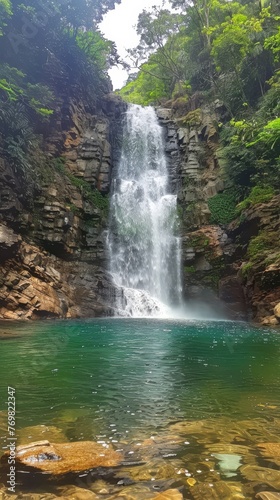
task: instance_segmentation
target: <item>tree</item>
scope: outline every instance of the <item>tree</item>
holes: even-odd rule
[[[180,15],[172,14],[167,9],[161,10],[154,6],[151,12],[145,10],[139,15],[137,27],[137,32],[140,37],[140,43],[136,48],[128,51],[132,60],[134,68],[141,68],[141,71],[149,73],[151,77],[161,79],[170,82],[170,89],[171,93],[176,83],[185,79],[185,66],[182,66],[180,59],[182,52],[182,32],[181,34],[182,19]],[[153,71],[150,65],[142,65],[149,55],[152,57]]]
[[[121,0],[70,0],[66,2],[61,0],[58,0],[58,9],[66,24],[71,26],[73,29],[75,34],[77,35],[78,29],[82,27],[89,30],[96,26],[100,22],[107,11],[114,8],[115,4],[120,3]]]
[[[12,13],[10,0],[0,0],[0,35],[2,35],[2,29],[5,25],[5,23],[8,17],[11,16]]]

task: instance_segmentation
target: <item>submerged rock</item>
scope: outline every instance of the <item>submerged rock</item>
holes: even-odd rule
[[[99,467],[115,467],[120,465],[122,457],[120,453],[91,441],[85,441],[69,443],[58,443],[52,444],[48,441],[41,441],[22,446],[18,446],[16,450],[16,465],[24,472],[50,474],[56,476],[62,476],[71,473],[80,473],[87,470]],[[7,464],[8,453],[5,453],[1,459],[2,463]]]
[[[261,492],[256,495],[256,499],[265,500],[280,500],[280,492],[276,493],[272,492]]]
[[[167,463],[163,460],[159,459],[160,460],[154,460],[144,465],[138,467],[128,468],[123,469],[121,474],[125,473],[134,481],[143,481],[160,480],[177,479],[177,473],[175,469],[172,465]]]
[[[18,439],[17,443],[20,445],[24,443],[29,443],[29,442],[33,443],[37,441],[46,440],[51,441],[57,443],[62,443],[68,441],[63,431],[59,428],[55,426],[38,425],[36,426],[32,426],[23,428],[19,430],[17,435]]]
[[[183,495],[176,489],[170,489],[158,494],[150,500],[183,500]]]
[[[191,491],[192,495],[195,500],[200,500],[204,499],[211,500],[245,500],[245,496],[244,496],[242,491],[238,484],[234,483],[230,483],[222,481],[217,481],[212,483],[200,483],[194,486]]]
[[[273,469],[264,467],[248,465],[246,465],[242,467],[241,466],[240,471],[242,475],[247,481],[251,481],[261,485],[267,485],[271,487],[276,489],[280,489],[280,471]]]
[[[95,493],[89,490],[75,486],[70,485],[72,486],[66,486],[60,489],[60,492],[63,498],[70,500],[93,500],[97,499],[97,497]]]
[[[270,461],[275,463],[278,466],[280,466],[280,443],[260,443],[257,445],[263,457],[270,460]]]

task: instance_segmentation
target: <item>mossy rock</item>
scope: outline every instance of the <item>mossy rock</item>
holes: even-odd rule
[[[259,235],[251,239],[248,246],[247,253],[249,257],[252,262],[256,262],[261,260],[267,257],[269,252],[270,254],[273,249],[277,250],[279,247],[279,238],[280,234],[276,231],[262,231]]]
[[[177,98],[172,102],[172,109],[176,115],[180,117],[186,115],[188,108],[188,100],[189,100],[187,96],[181,96]]]
[[[203,234],[197,234],[195,235],[191,235],[189,238],[189,246],[193,247],[196,250],[204,249],[209,246],[210,241],[208,237]]]
[[[177,123],[182,126],[197,127],[201,125],[202,121],[201,109],[199,108],[197,109],[189,112],[185,115],[181,117],[177,120]]]
[[[270,186],[254,186],[251,191],[248,197],[246,198],[241,202],[236,207],[238,211],[242,211],[252,206],[257,204],[269,202],[273,197],[275,193],[275,190]]]

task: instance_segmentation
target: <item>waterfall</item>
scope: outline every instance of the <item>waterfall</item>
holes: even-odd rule
[[[126,114],[126,122],[124,128],[121,159],[115,172],[112,187],[110,223],[108,237],[108,243],[110,270],[114,281],[121,291],[117,300],[116,309],[117,315],[138,317],[153,316],[163,317],[171,316],[172,308],[181,303],[181,246],[178,234],[177,197],[170,193],[167,164],[165,156],[163,135],[155,111],[152,107],[143,108],[137,105],[130,105]]]

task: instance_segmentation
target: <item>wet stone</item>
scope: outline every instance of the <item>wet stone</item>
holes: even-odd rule
[[[258,445],[258,449],[259,449],[262,456],[263,457],[272,462],[278,466],[280,466],[280,443],[259,443]]]
[[[84,471],[101,467],[115,467],[121,463],[122,457],[120,453],[118,453],[108,446],[105,447],[100,444],[89,441],[84,441],[68,443],[58,443],[52,444],[46,440],[37,442],[22,446],[18,446],[16,450],[16,467],[23,472],[27,472],[47,474],[50,476],[60,477],[70,473],[79,473]],[[2,464],[7,466],[7,462],[9,454],[5,453],[1,459]]]
[[[135,467],[128,469],[127,467],[121,472],[122,474],[127,473],[128,477],[129,477],[134,481],[140,481],[163,480],[167,480],[171,478],[177,479],[177,473],[174,467],[163,460],[155,460],[151,462],[139,467]]]
[[[67,498],[69,500],[94,500],[98,498],[95,493],[87,489],[75,486],[66,486],[62,488],[59,488],[59,492],[60,492],[63,498]]]
[[[273,492],[261,492],[256,495],[256,499],[261,500],[280,500],[280,492],[277,493]]]
[[[89,486],[89,481],[87,481],[87,484],[91,491],[97,495],[104,495],[105,493],[104,492],[106,491],[106,495],[116,495],[120,492],[120,487],[117,485],[113,485],[106,483],[103,479],[99,479],[95,481],[90,485]],[[83,478],[81,478],[81,481],[83,481]]]
[[[246,465],[242,467],[241,466],[240,471],[242,475],[247,481],[251,481],[261,485],[268,485],[273,488],[280,489],[280,471],[264,467],[248,465]]]
[[[233,483],[227,483],[223,481],[217,481],[212,483],[201,483],[197,484],[191,488],[191,493],[194,499],[197,500],[207,499],[208,500],[245,500],[245,497],[242,492],[240,487],[239,487]]]
[[[183,495],[176,489],[170,489],[158,494],[154,497],[153,496],[153,500],[183,500]]]

